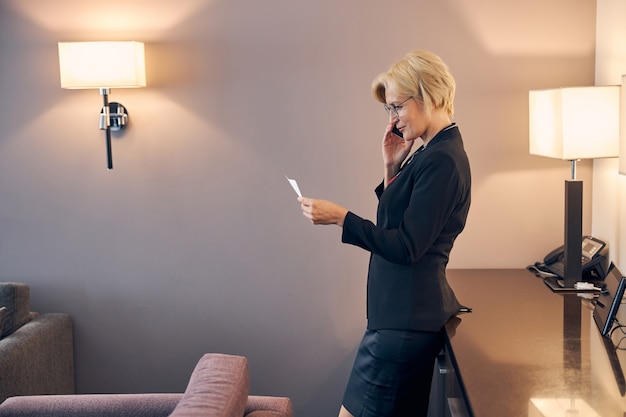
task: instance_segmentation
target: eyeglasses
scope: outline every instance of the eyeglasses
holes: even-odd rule
[[[402,108],[404,103],[413,98],[411,95],[410,97],[405,100],[399,104],[398,105],[390,104],[385,104],[384,107],[388,114],[390,115],[392,114],[396,116],[394,117],[399,117],[399,115],[398,111]]]

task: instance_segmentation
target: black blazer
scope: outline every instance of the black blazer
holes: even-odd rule
[[[355,245],[371,252],[367,288],[367,307],[368,329],[394,329],[438,331],[461,307],[447,281],[445,270],[454,241],[465,225],[470,205],[471,176],[469,163],[458,127],[453,124],[436,135],[425,148],[421,147],[409,158],[396,177],[385,189],[382,183],[375,189],[379,200],[376,225],[350,212],[346,216],[343,227],[342,242]]]

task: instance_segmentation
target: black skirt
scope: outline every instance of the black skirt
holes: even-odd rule
[[[343,399],[343,406],[355,417],[418,417],[427,415],[431,384],[435,360],[443,345],[443,332],[432,332],[397,330],[367,330],[360,344]]]

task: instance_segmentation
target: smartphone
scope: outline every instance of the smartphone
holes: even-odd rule
[[[394,125],[393,130],[392,128],[392,133],[393,133],[401,138],[403,138],[402,132]]]

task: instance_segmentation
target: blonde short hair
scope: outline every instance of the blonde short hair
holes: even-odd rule
[[[446,64],[434,53],[422,50],[416,50],[409,53],[401,60],[392,65],[390,69],[376,77],[372,84],[372,90],[376,100],[386,104],[386,90],[393,91],[396,95],[411,96],[416,100],[424,105],[425,109],[442,108],[452,118],[454,110],[453,103],[456,85],[455,81]]]

